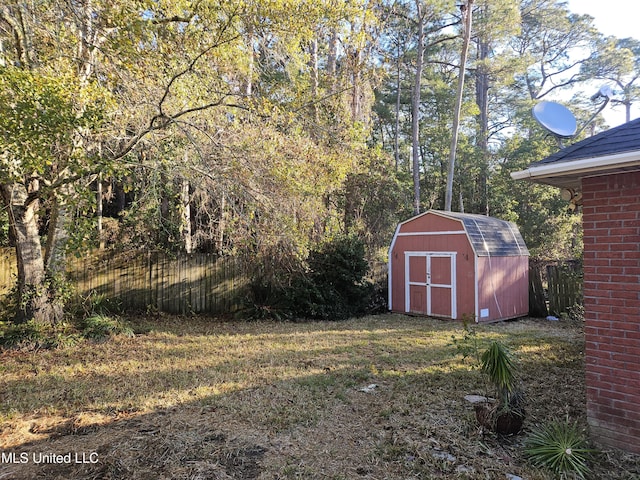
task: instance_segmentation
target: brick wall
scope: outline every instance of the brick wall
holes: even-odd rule
[[[603,444],[640,453],[640,171],[621,174],[583,179],[584,271],[585,338],[587,398],[587,414],[593,438]]]

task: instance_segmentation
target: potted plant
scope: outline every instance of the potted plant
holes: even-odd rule
[[[478,422],[484,427],[501,434],[516,434],[521,430],[525,415],[524,406],[524,397],[522,391],[517,386],[516,366],[512,356],[507,347],[497,341],[493,341],[488,348],[481,356],[481,371],[486,375],[489,382],[493,385],[495,392],[495,399],[488,399],[475,405],[475,411]]]

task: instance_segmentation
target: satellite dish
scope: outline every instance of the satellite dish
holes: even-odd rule
[[[565,107],[559,103],[547,101],[542,101],[533,107],[532,113],[537,122],[544,128],[557,137],[562,138],[569,138],[575,136],[577,129],[577,123],[573,114]]]

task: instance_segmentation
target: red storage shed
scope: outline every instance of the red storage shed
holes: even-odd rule
[[[528,315],[528,261],[529,253],[516,225],[510,222],[487,216],[430,210],[398,225],[389,250],[388,270],[389,292],[389,310],[402,313],[412,313],[459,320],[465,316],[474,318],[477,323],[509,319]]]

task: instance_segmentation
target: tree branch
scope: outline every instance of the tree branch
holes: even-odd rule
[[[171,88],[176,81],[180,78],[193,70],[197,62],[208,53],[214,49],[240,38],[239,34],[223,40],[221,38],[231,25],[231,21],[234,17],[230,16],[229,20],[224,25],[218,35],[218,41],[206,48],[191,60],[185,69],[177,73],[169,80],[162,97],[158,105],[160,115],[164,115],[163,109],[163,105],[170,93]]]

